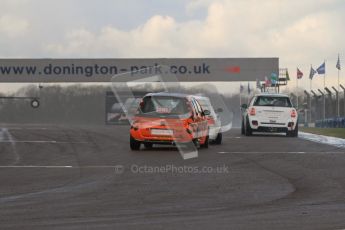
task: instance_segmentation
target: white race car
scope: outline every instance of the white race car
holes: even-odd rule
[[[293,106],[290,99],[287,95],[281,94],[273,94],[263,93],[254,96],[250,101],[249,105],[244,104],[240,107],[242,107],[242,126],[241,130],[242,134],[248,136],[252,135],[252,132],[268,132],[285,133],[291,137],[298,137],[298,115],[296,110]]]
[[[204,96],[194,96],[195,98],[199,103],[203,110],[207,110],[211,112],[210,113],[207,117],[209,128],[209,137],[210,143],[215,144],[221,144],[222,142],[222,138],[221,121],[218,114],[219,113],[223,111],[220,107],[215,111],[213,107],[209,98]]]

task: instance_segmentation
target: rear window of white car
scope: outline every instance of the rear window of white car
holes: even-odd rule
[[[255,101],[253,105],[256,106],[265,106],[282,107],[292,107],[292,105],[290,99],[287,97],[283,97],[265,96],[258,96]]]

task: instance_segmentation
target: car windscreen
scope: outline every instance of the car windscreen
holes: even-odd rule
[[[283,97],[265,96],[258,96],[255,101],[254,104],[254,106],[266,106],[283,107],[292,107],[292,105],[290,99],[287,97]]]
[[[187,104],[187,100],[185,98],[165,96],[148,96],[143,99],[143,101],[140,106],[139,113],[140,114],[156,116],[170,116],[187,114],[189,111]]]

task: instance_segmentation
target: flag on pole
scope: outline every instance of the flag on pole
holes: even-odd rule
[[[338,60],[337,61],[336,68],[339,70],[341,70],[340,59],[338,54]]]
[[[316,70],[315,71],[311,65],[311,67],[309,77],[311,79],[311,81],[316,73],[317,73]]]
[[[301,79],[303,76],[303,72],[298,69],[300,68],[297,68],[297,79]]]
[[[240,93],[243,93],[244,89],[244,87],[241,83],[240,85]]]
[[[289,74],[287,68],[286,70],[286,80],[289,81],[290,79]]]
[[[271,85],[271,81],[269,80],[267,76],[265,76],[265,86],[268,87]]]
[[[278,78],[277,74],[273,73],[271,75],[271,84],[274,84],[275,85],[278,80]]]
[[[319,66],[320,67],[316,69],[318,70],[316,70],[318,74],[325,74],[325,62]]]
[[[250,95],[251,91],[249,81],[248,84],[248,95]]]

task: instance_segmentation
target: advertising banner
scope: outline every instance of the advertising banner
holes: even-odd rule
[[[279,72],[279,58],[159,58],[157,59],[0,59],[0,82],[67,82],[107,82],[111,81],[112,76],[123,74],[127,76],[120,81],[130,81],[135,79],[136,75],[147,76],[170,74],[175,75],[178,81],[185,82],[233,81],[256,81],[257,78],[262,79],[266,76]]]

